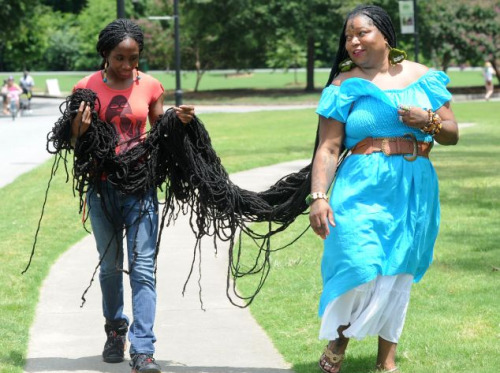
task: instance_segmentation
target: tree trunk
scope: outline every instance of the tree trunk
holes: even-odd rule
[[[310,92],[314,91],[315,87],[314,86],[314,74],[315,50],[314,46],[315,40],[313,35],[309,35],[307,39],[307,69],[306,67],[307,73],[307,82],[306,86],[305,91]]]
[[[442,58],[442,70],[446,73],[447,70],[449,66],[451,60],[451,56],[447,53],[446,52]]]
[[[197,70],[196,80],[194,90],[194,92],[198,92],[199,85],[202,78],[206,70]]]
[[[194,92],[198,92],[199,84],[202,78],[202,77],[206,70],[201,68],[201,63],[199,53],[199,49],[200,48],[196,47],[195,52],[195,58],[196,76],[196,80],[194,90]]]

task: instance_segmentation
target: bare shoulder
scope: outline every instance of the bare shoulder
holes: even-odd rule
[[[429,71],[428,67],[422,64],[411,61],[410,61],[405,60],[402,64],[404,74],[408,77],[409,80],[413,81],[418,80],[418,79]]]
[[[350,78],[356,77],[360,77],[356,73],[357,68],[355,66],[355,68],[351,70],[346,72],[342,72],[337,75],[332,82],[332,85],[340,86],[343,82]]]

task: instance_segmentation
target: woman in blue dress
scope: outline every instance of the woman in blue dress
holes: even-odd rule
[[[319,338],[330,340],[319,362],[321,370],[328,373],[339,372],[349,338],[361,339],[368,335],[378,335],[377,370],[396,373],[395,359],[397,343],[403,327],[412,283],[420,280],[432,261],[433,247],[438,233],[440,214],[437,177],[428,156],[434,141],[445,146],[458,143],[458,127],[450,106],[451,95],[446,88],[449,79],[445,74],[406,60],[404,52],[396,50],[396,38],[391,19],[384,10],[375,6],[359,6],[348,15],[341,35],[335,64],[316,110],[320,117],[319,142],[313,163],[311,190],[310,223],[315,233],[325,240],[322,264],[323,291],[320,300],[319,313],[322,318]],[[337,169],[337,161],[344,148],[352,152]],[[326,194],[333,180],[330,199]]]

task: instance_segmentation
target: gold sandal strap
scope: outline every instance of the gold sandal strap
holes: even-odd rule
[[[337,364],[342,362],[344,358],[345,355],[343,354],[337,354],[333,353],[330,349],[329,350],[327,345],[323,353],[324,355],[328,360],[327,362],[331,364]]]
[[[380,365],[377,365],[376,368],[376,370],[381,372],[384,373],[399,373],[399,367],[395,367],[395,368],[388,370],[386,370],[382,369]]]

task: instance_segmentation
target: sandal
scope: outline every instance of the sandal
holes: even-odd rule
[[[335,354],[329,349],[327,344],[320,358],[319,362],[319,366],[323,373],[336,373],[340,372],[341,365],[344,359],[345,354]],[[331,368],[336,368],[338,365],[338,370],[332,371]]]

